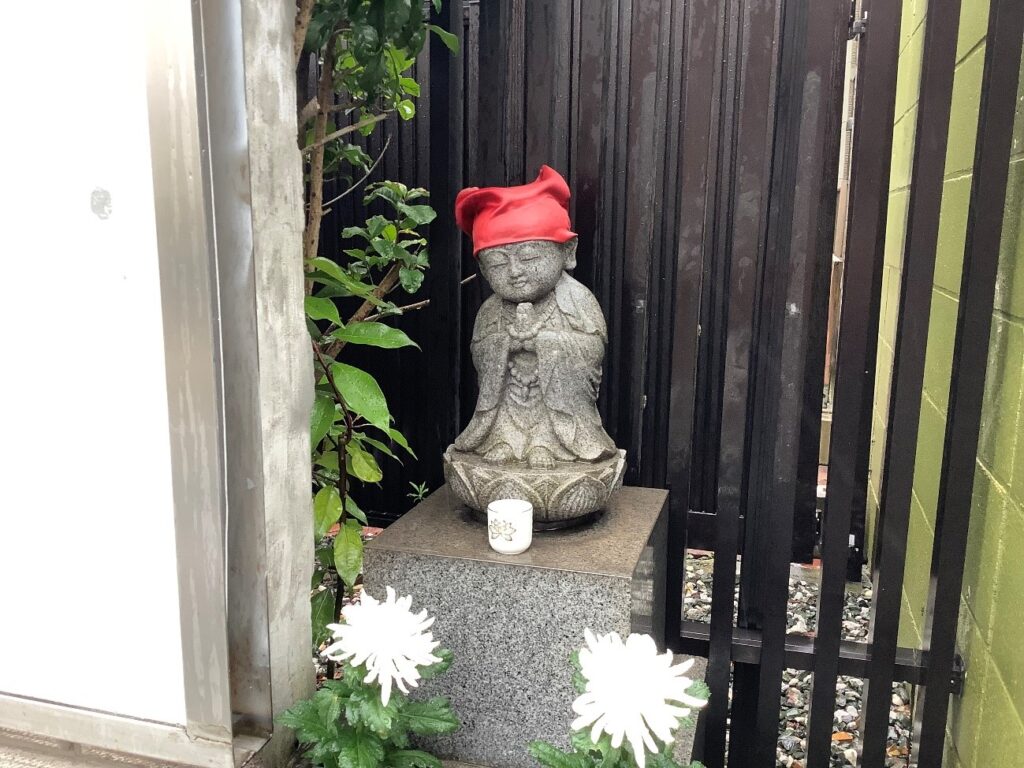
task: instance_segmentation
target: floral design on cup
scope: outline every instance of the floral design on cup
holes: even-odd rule
[[[516,533],[516,529],[511,522],[502,520],[494,520],[489,523],[489,531],[491,540],[501,538],[506,541],[511,542]]]

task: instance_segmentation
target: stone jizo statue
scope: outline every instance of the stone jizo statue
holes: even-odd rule
[[[557,172],[544,165],[536,181],[522,186],[463,190],[456,201],[458,225],[472,237],[481,272],[495,293],[481,306],[475,323],[471,348],[479,382],[479,397],[473,418],[445,455],[446,476],[452,489],[469,506],[482,512],[491,500],[518,497],[533,503],[537,528],[551,528],[576,523],[600,510],[620,481],[625,468],[624,455],[605,432],[596,405],[607,336],[604,318],[594,295],[567,272],[575,267],[577,238],[569,228],[567,184]]]

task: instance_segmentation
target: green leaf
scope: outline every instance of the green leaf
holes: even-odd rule
[[[404,184],[400,182],[390,181],[381,181],[368,186],[367,193],[364,198],[364,204],[368,205],[373,200],[378,198],[383,199],[395,206],[400,202],[408,197],[409,193],[408,187]]]
[[[346,702],[345,709],[347,722],[354,726],[364,726],[383,737],[387,737],[398,714],[398,696],[393,697],[385,707],[382,703],[377,686],[363,686],[353,692]]]
[[[428,753],[418,750],[394,750],[389,753],[385,760],[385,765],[389,768],[442,768],[442,764],[439,759]]]
[[[577,751],[594,756],[596,763],[595,768],[618,768],[623,751],[621,747],[617,748],[612,747],[610,737],[606,734],[602,734],[597,743],[592,742],[590,734],[591,728],[586,728],[579,731],[571,732],[570,743]]]
[[[325,568],[333,567],[333,544],[328,544],[328,545],[317,547],[315,551],[317,562]]]
[[[694,680],[686,691],[687,694],[694,697],[706,700],[710,699],[710,689],[706,683],[702,680]]]
[[[318,455],[314,460],[314,464],[321,467],[337,472],[339,470],[338,455],[336,451],[326,451]]]
[[[597,746],[590,738],[591,728],[585,728],[581,730],[572,731],[570,735],[570,745],[577,751],[586,753],[593,752],[597,753],[599,751]]]
[[[369,483],[378,483],[382,478],[382,470],[374,457],[353,440],[346,445],[351,473],[361,481]]]
[[[317,257],[310,260],[309,264],[314,268],[341,282],[348,278],[343,269],[336,263],[329,259],[321,257]]]
[[[313,699],[316,704],[319,717],[322,723],[326,725],[337,725],[341,714],[341,703],[340,698],[332,691],[328,690],[326,691],[318,691],[314,694]]]
[[[654,768],[681,768],[668,751],[663,751],[653,754],[649,754],[647,758],[647,764]]]
[[[340,577],[349,589],[353,588],[362,569],[363,553],[363,544],[361,536],[361,525],[357,522],[350,519],[341,527],[334,541],[334,563]]]
[[[335,597],[332,589],[325,589],[315,593],[311,599],[311,610],[313,641],[314,648],[318,648],[330,636],[330,632],[325,626],[330,623],[334,623],[333,611],[335,603]]]
[[[402,286],[406,292],[411,294],[416,292],[422,285],[424,278],[423,272],[415,269],[411,269],[407,267],[401,267],[399,273],[399,279]]]
[[[309,699],[301,701],[281,714],[278,718],[279,723],[294,730],[299,741],[305,743],[331,742],[339,735],[338,720],[340,713],[340,706],[332,692],[320,690]]]
[[[333,279],[338,288],[346,295],[356,296],[370,300],[379,306],[380,302],[373,294],[374,287],[354,278],[333,261],[319,257],[311,260],[310,264],[314,266],[321,272]],[[334,324],[341,326],[340,317]],[[329,299],[318,298],[319,301],[329,301]]]
[[[343,699],[347,697],[357,688],[363,685],[361,678],[353,675],[346,675],[343,671],[352,668],[348,661],[341,662],[343,666],[342,679],[338,680],[325,679],[321,685],[323,689],[329,690],[338,696]]]
[[[429,205],[410,205],[402,203],[397,206],[399,212],[417,226],[428,224],[436,218],[436,211]]]
[[[367,731],[351,728],[341,732],[341,737],[338,741],[339,747],[339,764],[345,768],[377,768],[384,757],[384,745],[376,735]]]
[[[350,494],[345,497],[345,513],[354,518],[364,525],[368,525],[367,517],[363,511],[358,506]]]
[[[315,566],[311,579],[311,590],[317,589],[321,584],[325,574],[325,570]]]
[[[434,9],[438,13],[440,13],[442,9],[442,0],[432,0]]]
[[[305,311],[308,316],[315,320],[328,320],[332,322],[336,325],[342,325],[337,307],[331,299],[309,296],[305,297]]]
[[[400,86],[403,92],[413,96],[418,97],[421,91],[420,86],[416,80],[411,77],[401,77],[399,81]]]
[[[358,146],[349,143],[340,148],[340,152],[341,156],[352,165],[364,169],[368,168],[372,161],[369,155]]]
[[[417,458],[404,435],[397,429],[390,427],[384,431],[388,434],[391,440],[402,448],[414,458]]]
[[[382,323],[368,321],[354,322],[331,334],[332,338],[350,343],[373,346],[382,348],[391,349],[418,345],[409,338],[405,332]]]
[[[587,761],[583,755],[566,753],[550,744],[542,741],[532,741],[529,746],[529,753],[546,768],[585,768]]]
[[[381,237],[388,241],[393,243],[396,242],[398,234],[398,230],[394,223],[388,223],[381,232]]]
[[[343,228],[341,235],[343,239],[347,239],[355,237],[362,237],[368,240],[370,239],[370,234],[366,228],[357,226],[351,226]]]
[[[395,106],[400,117],[404,120],[409,120],[415,116],[416,108],[414,102],[408,99],[403,99]]]
[[[441,659],[441,661],[430,665],[419,668],[420,676],[425,680],[434,678],[444,673],[451,665],[454,657],[452,652],[448,649],[442,648],[438,648],[431,653]]]
[[[335,404],[332,397],[319,392],[316,396],[311,414],[311,447],[315,450],[333,425],[336,414]]]
[[[428,28],[436,34],[450,51],[456,55],[459,51],[459,41],[457,36],[433,24],[427,24]]]
[[[313,505],[314,509],[314,535],[316,540],[323,538],[331,527],[340,519],[342,508],[342,502],[338,489],[332,485],[320,489],[314,497]]]
[[[404,727],[397,727],[392,730],[389,737],[390,744],[400,749],[405,749],[409,747],[409,742],[410,742],[408,734]]]
[[[357,433],[353,436],[363,444],[367,444],[379,451],[401,463],[390,447],[380,441],[361,433]]]
[[[390,241],[383,237],[373,238],[371,242],[373,249],[388,261],[402,261],[403,263],[412,259],[412,256],[408,250],[400,244]]]
[[[367,220],[367,229],[370,235],[370,239],[379,237],[387,225],[391,223],[388,219],[380,215],[375,215]]]
[[[442,697],[436,697],[426,701],[411,701],[407,703],[402,712],[402,720],[411,732],[420,735],[431,735],[449,733],[455,731],[460,724],[458,719],[451,710],[447,699]]]
[[[579,694],[585,693],[587,681],[582,672],[582,666],[579,659],[579,651],[577,650],[570,655],[570,659],[573,669],[572,684],[575,691]]]
[[[391,419],[386,400],[377,382],[371,375],[360,369],[344,363],[333,363],[331,369],[336,383],[348,408],[382,431],[388,431]]]

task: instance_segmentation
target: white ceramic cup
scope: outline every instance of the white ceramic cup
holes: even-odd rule
[[[533,507],[531,503],[517,499],[502,499],[491,502],[487,507],[488,540],[492,549],[501,554],[515,555],[526,551],[532,543],[533,521]]]

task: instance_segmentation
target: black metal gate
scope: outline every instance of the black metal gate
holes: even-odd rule
[[[860,0],[854,20],[849,0],[474,0],[445,8],[434,20],[463,38],[461,58],[433,42],[417,65],[423,92],[418,120],[388,128],[397,146],[378,173],[430,187],[435,208],[448,211],[462,186],[524,182],[545,162],[563,172],[573,190],[573,218],[580,237],[578,277],[596,293],[609,321],[610,343],[600,408],[610,433],[630,455],[630,483],[671,488],[667,642],[678,652],[707,656],[712,699],[701,721],[700,755],[709,768],[770,768],[775,765],[780,686],[785,668],[813,671],[805,768],[828,767],[837,675],[866,679],[861,767],[883,768],[893,680],[918,685],[912,766],[941,767],[948,700],[959,681],[955,649],[958,602],[938,598],[960,593],[984,376],[989,330],[1024,22],[1021,0],[992,0],[923,651],[898,647],[897,635],[960,0],[929,0],[890,409],[869,643],[842,640],[842,607],[851,540],[858,559],[862,541],[901,9],[898,0]],[[426,285],[431,312],[407,318],[425,351],[399,354],[395,414],[423,457],[436,457],[459,431],[476,400],[465,331],[484,296],[480,282],[462,284],[476,269],[449,215],[432,225],[432,265]],[[861,35],[847,243],[826,504],[816,540],[815,498],[828,292],[834,230],[845,43],[851,31]],[[815,636],[786,634],[790,562],[810,560],[816,543],[823,563]],[[681,620],[683,557],[689,538],[716,552],[710,625]],[[403,508],[405,480],[441,481],[434,459],[402,468],[372,503],[377,510]],[[337,228],[362,213],[352,200],[332,213]]]
[[[801,313],[806,304],[791,301],[816,278],[808,264],[815,252],[805,233],[808,185],[799,168],[808,160],[807,137],[818,119],[829,125],[828,98],[816,101],[810,84],[817,63],[827,60],[828,30],[834,29],[828,6],[787,1],[782,6],[775,135],[765,260],[783,272],[763,275],[757,309],[766,314],[767,333],[753,348],[750,364],[762,372],[744,419],[722,408],[722,419],[752,443],[741,466],[725,469],[720,455],[717,476],[716,557],[711,625],[683,622],[679,650],[708,656],[712,697],[703,725],[701,753],[709,767],[766,768],[775,764],[780,686],[784,667],[813,671],[805,766],[828,767],[839,673],[867,680],[859,766],[884,767],[893,680],[917,684],[911,765],[928,768],[942,766],[949,697],[959,683],[955,636],[962,579],[987,353],[991,317],[1024,26],[1024,6],[1013,0],[993,2],[991,7],[940,486],[923,650],[900,648],[897,641],[911,497],[959,17],[959,0],[930,0],[928,10],[888,426],[869,638],[867,644],[842,641],[842,609],[852,515],[864,507],[871,411],[899,37],[900,3],[868,0],[862,3],[858,101],[852,164],[852,190],[827,498],[821,533],[822,578],[815,637],[786,635],[790,532],[799,513],[800,455],[808,408],[801,409],[801,370],[808,371],[819,358]],[[721,503],[723,470],[738,475],[738,504]],[[736,572],[731,552],[742,552],[738,621],[734,621]],[[823,205],[809,229],[829,228],[827,205]],[[740,517],[745,516],[747,531],[741,544]]]

